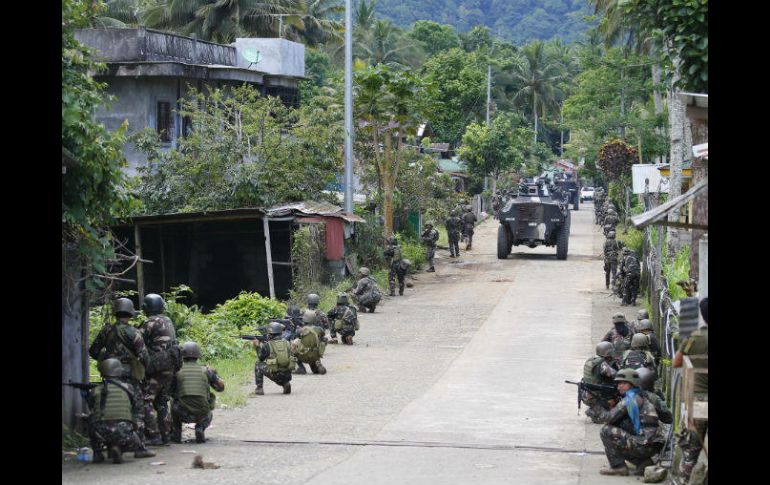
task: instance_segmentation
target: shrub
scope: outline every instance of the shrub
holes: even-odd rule
[[[238,296],[216,306],[209,316],[216,322],[239,330],[243,328],[256,328],[268,324],[268,319],[285,316],[286,304],[263,296],[256,292],[248,292],[242,291]]]
[[[409,273],[413,273],[423,267],[427,261],[426,257],[425,248],[422,244],[413,240],[401,240],[402,257],[408,259],[412,262],[412,266],[409,269]]]
[[[642,253],[642,248],[644,237],[644,233],[634,228],[628,228],[624,226],[618,225],[616,232],[617,238],[620,241],[627,247],[631,249],[640,257]]]
[[[685,290],[676,283],[680,281],[689,281],[690,265],[690,247],[684,246],[678,250],[673,259],[668,258],[664,258],[663,263],[663,272],[667,282],[669,294],[672,302],[687,297]]]

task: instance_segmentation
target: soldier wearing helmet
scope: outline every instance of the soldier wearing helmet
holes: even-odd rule
[[[330,332],[332,339],[329,343],[338,343],[335,333],[339,332],[344,344],[352,344],[352,338],[359,327],[356,308],[349,304],[347,293],[339,293],[337,301],[337,305],[327,313],[327,317],[332,321]]]
[[[473,212],[471,206],[467,206],[466,211],[462,216],[462,220],[464,228],[464,232],[467,239],[466,251],[472,250],[472,239],[473,239],[475,223],[477,222],[477,218]]]
[[[647,336],[649,340],[649,349],[655,358],[656,366],[659,362],[660,356],[660,347],[656,336],[653,330],[652,324],[649,319],[645,318],[638,322],[637,331],[638,332]],[[646,315],[646,310],[641,310],[644,311]]]
[[[641,333],[635,333],[631,340],[631,348],[623,353],[621,360],[621,367],[626,368],[638,369],[641,367],[645,367],[655,372],[655,359],[653,355],[649,350],[649,338],[645,335]]]
[[[655,407],[659,419],[662,423],[669,424],[673,423],[673,415],[665,402],[663,394],[659,391],[655,391],[654,386],[656,376],[654,372],[645,367],[641,367],[637,370],[640,380],[640,388],[644,391],[645,395]]]
[[[450,255],[451,258],[459,257],[459,241],[462,233],[463,225],[462,220],[454,210],[450,213],[450,217],[446,219],[445,225],[447,232],[449,245]]]
[[[634,333],[626,321],[625,316],[621,313],[615,313],[612,317],[612,321],[613,327],[607,332],[602,340],[603,341],[612,343],[614,347],[614,357],[619,360],[622,352],[630,348],[631,340]]]
[[[142,451],[144,448],[135,429],[135,423],[142,418],[142,404],[136,400],[137,390],[130,384],[122,381],[123,367],[119,359],[109,358],[99,362],[98,368],[103,380],[100,384],[89,390],[85,397],[91,411],[88,428],[94,463],[104,462],[105,458],[102,452],[103,447],[107,448],[109,458],[116,464],[123,463],[122,452],[133,449],[143,457]],[[145,450],[148,456],[155,456],[155,454]]]
[[[389,284],[390,296],[395,296],[395,282],[397,278],[399,282],[399,295],[403,295],[405,282],[406,271],[402,269],[401,263],[402,259],[402,250],[395,237],[392,236],[387,239],[384,254],[389,271]]]
[[[296,359],[292,354],[289,342],[281,338],[285,326],[276,322],[271,322],[267,327],[268,338],[266,342],[261,342],[257,340],[252,341],[256,348],[257,358],[255,365],[255,395],[264,395],[263,385],[264,376],[283,387],[283,394],[291,394],[291,387],[292,371],[296,369]]]
[[[144,297],[143,309],[148,318],[143,322],[139,328],[150,356],[150,364],[146,371],[146,377],[143,383],[145,422],[147,438],[147,444],[155,446],[170,442],[171,418],[168,408],[169,404],[171,383],[175,372],[181,367],[182,363],[173,323],[169,317],[165,315],[165,302],[159,294],[149,294]]]
[[[584,371],[582,382],[592,384],[596,384],[613,385],[613,380],[617,372],[618,368],[613,357],[614,346],[611,343],[602,341],[596,347],[596,356],[587,360],[584,365]],[[586,410],[586,415],[590,417],[595,422],[596,417],[602,409],[606,410],[610,409],[614,406],[615,401],[607,396],[588,390],[584,390],[581,396],[581,400],[590,408]]]
[[[429,221],[425,225],[425,229],[421,236],[421,240],[426,247],[426,257],[429,267],[427,272],[435,272],[434,263],[433,259],[435,255],[436,243],[439,237],[438,231],[433,228],[433,223]],[[472,234],[468,237],[472,237]]]
[[[318,308],[318,306],[320,303],[320,295],[313,293],[307,295],[306,299],[307,303],[307,308],[302,311],[303,316],[308,310],[314,313],[317,317],[313,320],[313,324],[317,325],[325,330],[330,328],[330,323],[327,317],[325,312]]]
[[[183,423],[195,423],[195,436],[197,444],[205,442],[205,431],[209,426],[213,417],[212,411],[215,406],[216,396],[211,392],[211,388],[219,392],[224,392],[225,384],[212,367],[200,365],[198,361],[201,355],[198,345],[194,342],[186,342],[181,347],[181,354],[183,361],[181,368],[175,373],[171,388],[171,393],[173,400],[171,411],[172,419],[171,441],[181,444]]]
[[[641,267],[635,253],[629,248],[625,246],[623,253],[622,262],[619,269],[624,278],[622,289],[623,289],[623,298],[621,306],[636,305],[636,300],[638,293]]]
[[[604,258],[605,284],[607,289],[609,289],[612,282],[613,284],[617,274],[618,254],[623,247],[623,243],[615,239],[616,231],[609,231],[603,248]]]
[[[635,369],[620,369],[615,378],[618,390],[623,397],[614,408],[606,414],[606,424],[602,427],[600,435],[610,467],[600,470],[600,474],[626,476],[630,474],[625,462],[630,460],[636,467],[635,474],[643,475],[645,467],[653,464],[651,457],[660,451],[665,439],[659,428],[659,419],[655,407],[640,388],[640,375]]]
[[[106,359],[114,358],[120,361],[123,369],[120,379],[124,383],[130,384],[135,393],[134,399],[136,403],[143,403],[143,397],[141,389],[141,383],[145,378],[145,370],[150,364],[149,354],[140,331],[130,325],[130,319],[136,315],[132,300],[126,298],[118,298],[113,305],[113,312],[117,320],[114,324],[107,322],[100,331],[89,348],[89,356],[100,363]],[[135,421],[140,443],[135,453],[136,458],[155,456],[145,448],[145,422],[143,417]]]
[[[370,277],[370,270],[366,267],[361,267],[358,272],[359,279],[355,288],[351,288],[352,290],[351,296],[358,306],[358,311],[365,313],[368,311],[374,313],[377,305],[381,299],[382,294],[375,280]]]

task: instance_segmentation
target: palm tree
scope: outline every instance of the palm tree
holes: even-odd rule
[[[105,2],[106,8],[102,15],[95,18],[91,25],[98,28],[113,27],[125,28],[139,23],[139,13],[142,7],[142,0],[109,0]]]
[[[421,59],[419,50],[417,46],[407,38],[402,30],[392,24],[391,20],[383,19],[377,19],[369,30],[357,30],[357,38],[354,43],[354,55],[372,65],[382,64],[387,65],[416,66]]]
[[[373,0],[367,4],[366,0],[361,0],[353,9],[352,15],[353,17],[354,28],[359,28],[365,31],[370,29],[376,19],[375,14],[376,0]]]
[[[315,46],[329,42],[339,43],[343,41],[344,23],[333,19],[337,14],[344,13],[345,8],[341,0],[299,0],[299,5],[294,12],[301,21],[301,25],[290,25],[286,37],[304,41],[308,46]]]
[[[538,126],[538,120],[540,116],[544,116],[556,108],[559,95],[557,84],[564,76],[564,69],[560,62],[548,55],[543,42],[536,41],[520,49],[522,56],[514,67],[513,72],[513,78],[519,82],[521,86],[513,96],[513,101],[520,106],[531,106],[534,120],[535,142],[537,144]]]

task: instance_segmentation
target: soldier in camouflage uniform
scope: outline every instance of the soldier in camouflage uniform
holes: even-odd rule
[[[256,395],[264,395],[263,380],[266,377],[282,387],[284,394],[291,394],[291,387],[292,371],[296,369],[296,358],[291,355],[290,343],[280,338],[285,326],[276,322],[272,322],[267,327],[268,337],[267,342],[252,341],[256,349],[257,355],[257,360],[255,364],[255,373]]]
[[[374,313],[377,305],[381,299],[381,292],[375,280],[369,276],[369,269],[365,267],[361,267],[358,272],[359,280],[355,288],[352,288],[352,294],[353,300],[357,303],[359,312],[367,312]]]
[[[623,247],[622,242],[616,240],[615,237],[616,233],[611,231],[607,234],[607,238],[604,244],[603,250],[604,254],[604,262],[605,280],[606,288],[610,289],[610,282],[614,283],[617,274],[618,254]]]
[[[633,251],[628,248],[624,248],[623,255],[623,270],[625,277],[623,284],[623,300],[620,306],[626,306],[631,305],[636,306],[636,299],[638,295],[641,268],[638,260]]]
[[[301,312],[304,320],[304,315],[308,309],[316,315],[316,319],[313,320],[312,324],[317,325],[321,327],[325,330],[328,330],[330,327],[330,323],[327,317],[325,312],[318,308],[320,301],[320,296],[316,294],[307,294],[307,303],[308,307]]]
[[[640,378],[640,386],[645,393],[646,397],[652,402],[655,407],[659,419],[662,423],[669,424],[673,424],[673,414],[666,404],[662,391],[655,391],[654,386],[656,378],[656,374],[652,371],[645,367],[642,367],[636,370]]]
[[[464,232],[468,239],[466,247],[466,251],[471,250],[472,248],[472,240],[474,233],[475,221],[476,223],[477,219],[475,215],[472,211],[472,206],[466,207],[466,212],[462,216],[462,220],[464,227]]]
[[[648,319],[641,320],[636,328],[636,331],[647,336],[650,342],[649,347],[650,352],[652,353],[655,359],[656,365],[659,363],[661,355],[660,346],[657,338],[653,330],[651,321]]]
[[[108,456],[116,465],[123,462],[122,453],[126,450],[135,450],[135,458],[151,457],[156,455],[144,449],[136,429],[136,423],[142,419],[142,406],[134,397],[139,393],[132,385],[120,380],[123,371],[123,367],[119,359],[109,358],[100,362],[99,370],[104,382],[87,392],[86,400],[91,411],[89,418],[89,436],[93,453],[93,463],[105,462],[105,458],[102,452],[103,447],[108,448]]]
[[[139,328],[150,356],[150,364],[146,371],[146,377],[142,387],[142,391],[144,395],[145,425],[145,431],[147,435],[147,444],[153,446],[170,443],[171,417],[168,409],[171,385],[175,372],[180,368],[182,363],[177,344],[175,328],[171,319],[164,314],[165,303],[162,297],[156,294],[149,294],[144,298],[143,309],[148,317]]]
[[[462,220],[458,216],[456,211],[452,211],[449,218],[447,219],[445,224],[447,232],[450,252],[450,257],[452,258],[459,257],[460,253],[459,246],[459,241],[461,234],[463,224]]]
[[[682,452],[682,458],[679,468],[680,474],[686,478],[690,477],[701,452],[708,428],[708,421],[696,421],[693,429],[684,428],[678,438],[678,444]],[[685,355],[708,355],[708,297],[700,300],[700,313],[707,325],[695,331],[687,338],[681,342],[672,362],[672,367],[677,368],[682,367]],[[695,374],[694,389],[694,398],[699,401],[708,399],[708,374]]]
[[[649,340],[647,336],[641,333],[635,333],[631,340],[631,348],[623,352],[621,359],[621,368],[628,368],[637,369],[645,367],[655,373],[655,359],[653,355],[649,350]]]
[[[632,369],[621,369],[614,379],[623,398],[609,413],[606,424],[601,429],[600,435],[610,467],[600,470],[600,474],[628,476],[629,472],[625,460],[631,461],[636,467],[636,475],[643,475],[645,467],[653,464],[651,458],[660,451],[665,440],[659,426],[659,419],[655,407],[640,388],[639,373]]]
[[[584,365],[584,373],[582,381],[586,383],[593,384],[613,385],[615,376],[618,370],[617,364],[613,357],[613,352],[614,348],[611,343],[602,341],[596,346],[596,356],[587,360]],[[590,408],[586,410],[586,414],[596,423],[596,417],[601,409],[608,410],[615,406],[615,401],[595,392],[584,390],[580,399]]]
[[[292,355],[297,358],[297,366],[293,373],[303,375],[308,373],[303,363],[309,364],[314,374],[325,374],[326,370],[320,360],[324,353],[326,345],[329,341],[325,334],[325,329],[318,325],[318,316],[310,309],[304,311],[303,320],[303,324],[298,329],[296,333],[295,338],[290,341]],[[333,338],[334,334],[331,329]]]
[[[421,241],[426,245],[426,258],[429,265],[427,272],[435,272],[434,264],[434,260],[436,245],[439,235],[437,231],[433,227],[433,223],[429,222],[425,224],[426,228],[421,237]],[[472,240],[472,231],[469,236]],[[470,247],[470,241],[467,246]]]
[[[303,318],[299,306],[296,304],[292,303],[287,306],[286,313],[284,317],[285,323],[285,329],[282,337],[288,341],[290,341],[295,338],[298,331],[304,325]]]
[[[129,324],[130,319],[136,314],[132,300],[125,298],[119,298],[114,302],[113,311],[117,321],[113,324],[107,323],[100,331],[89,348],[89,356],[100,363],[106,359],[113,358],[120,360],[123,370],[121,380],[131,386],[135,393],[134,399],[136,403],[143,403],[141,384],[145,377],[145,369],[150,365],[150,357],[140,332]],[[140,441],[140,449],[136,452],[137,457],[154,456],[145,447],[144,439],[145,429],[144,418],[136,419],[136,426]]]
[[[387,239],[387,245],[384,251],[384,255],[389,269],[389,284],[390,296],[395,296],[395,284],[396,278],[398,278],[399,286],[399,295],[403,295],[405,283],[406,269],[402,268],[402,253],[401,248],[394,236],[392,236]]]
[[[646,309],[641,309],[637,311],[636,320],[634,321],[629,321],[629,324],[636,334],[639,332],[639,326],[642,320],[649,319],[649,315]]]
[[[344,344],[352,344],[352,337],[355,335],[355,331],[359,329],[359,325],[356,308],[349,304],[348,295],[345,293],[339,293],[337,301],[337,305],[327,313],[327,317],[331,320],[331,326],[330,333],[332,338],[331,343],[337,343],[336,333],[339,332]]]
[[[215,407],[216,396],[209,390],[212,388],[219,392],[224,392],[225,384],[212,367],[199,365],[197,361],[201,354],[198,345],[194,342],[187,342],[181,347],[182,366],[174,375],[170,390],[173,397],[173,404],[171,410],[173,424],[170,439],[176,443],[181,443],[182,429],[182,423],[195,423],[195,431],[196,443],[205,443],[205,430],[211,423],[213,416],[212,411]]]
[[[614,349],[613,354],[616,360],[620,360],[622,353],[630,348],[631,340],[634,334],[633,330],[631,329],[622,313],[615,313],[612,317],[613,328],[606,333],[602,341],[613,343]]]

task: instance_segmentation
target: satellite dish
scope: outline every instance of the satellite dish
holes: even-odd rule
[[[254,49],[244,49],[242,53],[243,58],[250,63],[248,67],[250,68],[251,66],[260,62],[261,60],[261,54],[258,50]]]

